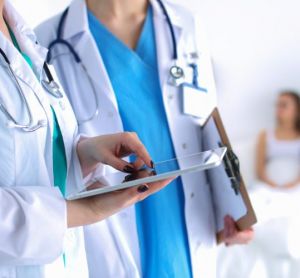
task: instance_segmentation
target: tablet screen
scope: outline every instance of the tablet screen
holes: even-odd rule
[[[149,183],[173,177],[177,177],[183,174],[204,170],[219,166],[221,163],[227,148],[222,147],[215,149],[198,153],[183,157],[157,162],[153,168],[144,167],[137,171],[131,174],[119,172],[112,173],[105,176],[101,176],[97,178],[97,183],[88,187],[80,192],[71,195],[66,199],[72,200],[110,192],[123,189],[142,184]]]

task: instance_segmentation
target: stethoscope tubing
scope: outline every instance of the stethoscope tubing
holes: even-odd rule
[[[28,123],[24,124],[18,123],[17,121],[8,110],[3,103],[0,103],[0,109],[11,123],[10,125],[16,128],[19,128],[26,132],[32,132],[46,125],[44,122],[39,120],[34,126],[33,121],[33,117],[31,109],[26,97],[20,84],[11,66],[10,61],[4,51],[0,47],[0,54],[4,61],[2,61],[2,66],[5,66],[7,68],[7,72],[10,77],[13,81],[22,100],[25,105],[26,110],[28,114]],[[42,80],[43,87],[52,95],[57,98],[62,98],[63,94],[60,91],[59,85],[55,82],[47,63],[44,63],[43,67],[43,71],[44,71],[48,80]],[[36,97],[40,103],[42,105],[35,92],[34,93]]]

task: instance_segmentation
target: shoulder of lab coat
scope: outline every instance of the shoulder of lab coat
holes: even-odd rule
[[[58,189],[53,187],[32,186],[22,187],[0,188],[0,201],[1,205],[0,216],[1,220],[0,225],[1,234],[0,239],[0,265],[24,265],[28,264],[33,265],[44,264],[52,262],[61,254],[66,230],[66,204]],[[23,231],[32,231],[25,233]]]

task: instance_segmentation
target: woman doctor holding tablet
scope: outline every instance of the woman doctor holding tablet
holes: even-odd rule
[[[199,124],[203,123],[216,104],[214,84],[211,67],[202,31],[198,30],[194,17],[182,7],[168,1],[154,0],[74,0],[64,12],[42,24],[37,30],[39,42],[50,49],[48,59],[55,67],[72,104],[81,132],[89,135],[125,131],[135,131],[142,139],[155,161],[160,161],[201,151],[203,142]],[[210,185],[220,186],[224,179],[207,177],[204,172],[194,174],[183,176],[154,196],[105,221],[85,228],[86,244],[89,268],[91,277],[181,277],[214,277],[215,268],[214,250],[216,230],[223,224],[225,218],[226,243],[246,242],[251,236],[251,232],[238,234],[233,219],[225,216],[225,211],[218,210],[216,216],[213,209]],[[186,104],[195,103],[197,110],[189,105],[183,108],[182,97]],[[225,180],[225,188],[231,190],[228,180]],[[219,226],[215,228],[215,218]]]
[[[127,133],[89,138],[78,138],[76,120],[70,105],[59,85],[55,82],[56,76],[45,63],[46,49],[38,45],[34,33],[27,27],[8,1],[0,0],[0,148],[0,277],[13,278],[70,277],[88,277],[83,239],[81,229],[76,227],[97,222],[130,205],[163,187],[167,181],[77,201],[65,201],[63,194],[79,190],[83,183],[82,178],[94,170],[101,163],[108,164],[120,170],[131,170],[143,163],[151,167],[151,160],[147,152],[135,134]],[[137,154],[138,160],[135,164],[129,164],[120,158],[133,152]]]

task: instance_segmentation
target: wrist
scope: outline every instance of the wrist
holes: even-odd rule
[[[92,224],[96,222],[101,220],[101,215],[97,214],[97,210],[93,207],[91,200],[85,199],[80,199],[82,200],[67,201],[67,224],[68,228],[70,228],[82,226]]]
[[[80,139],[77,145],[77,153],[81,167],[83,177],[85,177],[89,174],[96,169],[98,163],[97,162],[93,157],[92,155],[91,146],[91,139],[89,138],[84,138]]]

